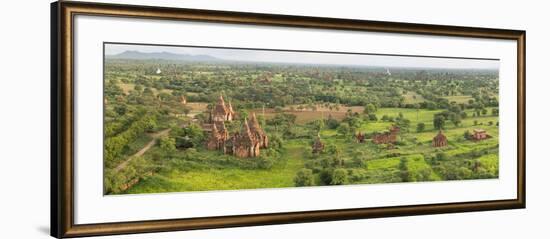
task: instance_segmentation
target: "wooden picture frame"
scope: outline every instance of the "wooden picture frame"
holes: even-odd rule
[[[51,133],[51,235],[56,238],[185,230],[295,223],[417,215],[525,208],[526,203],[525,174],[525,118],[526,99],[525,94],[525,59],[526,31],[450,26],[356,20],[233,12],[107,4],[60,1],[51,4]],[[74,96],[74,32],[75,28],[74,19],[76,15],[84,15],[106,17],[123,17],[141,19],[226,23],[262,26],[276,26],[319,29],[415,34],[420,35],[511,40],[517,42],[517,190],[517,196],[513,199],[467,202],[391,206],[387,207],[352,208],[310,211],[190,218],[168,218],[161,220],[153,220],[109,223],[75,224],[74,219],[75,214],[74,197],[75,186],[74,177]]]

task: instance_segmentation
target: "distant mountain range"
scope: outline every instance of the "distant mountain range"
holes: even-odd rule
[[[111,55],[106,55],[106,58],[113,59],[126,59],[141,60],[158,59],[167,60],[190,61],[222,61],[224,60],[208,55],[199,55],[179,54],[167,52],[156,52],[146,53],[138,51],[125,51],[119,54]]]

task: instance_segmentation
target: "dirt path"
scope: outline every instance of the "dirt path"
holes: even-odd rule
[[[120,164],[115,168],[115,172],[117,172],[123,169],[127,166],[130,161],[136,157],[142,156],[145,153],[152,147],[156,144],[157,140],[162,137],[168,135],[171,130],[170,128],[151,134],[152,140],[144,146],[144,147]]]

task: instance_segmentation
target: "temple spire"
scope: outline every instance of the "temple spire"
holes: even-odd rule
[[[228,105],[228,109],[229,113],[233,114],[234,112],[234,110],[233,110],[231,102],[229,100]]]
[[[218,104],[223,105],[225,105],[224,99],[222,95],[221,93],[218,99]]]

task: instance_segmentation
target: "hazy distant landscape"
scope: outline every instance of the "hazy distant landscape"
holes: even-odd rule
[[[498,60],[479,60],[358,55],[343,54],[179,47],[162,47],[106,44],[105,64],[104,186],[106,194],[121,194],[271,188],[306,186],[436,181],[498,178],[499,103],[498,94],[499,87]]]

